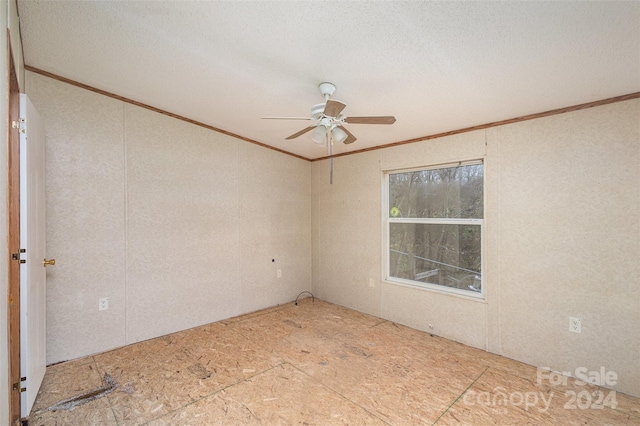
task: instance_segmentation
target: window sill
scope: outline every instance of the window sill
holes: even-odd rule
[[[439,288],[442,287],[437,285],[419,284],[408,281],[403,281],[384,278],[381,283],[396,286],[406,287],[414,289],[421,290],[441,295],[448,296],[476,302],[486,303],[485,293],[483,292],[478,293],[450,288]]]

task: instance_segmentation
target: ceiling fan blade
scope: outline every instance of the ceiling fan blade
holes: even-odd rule
[[[352,143],[358,139],[343,126],[339,127],[347,134],[347,138],[343,141],[344,144],[348,144]]]
[[[310,126],[308,127],[303,129],[285,138],[286,140],[294,139],[308,132],[317,127],[318,126]]]
[[[328,100],[326,103],[325,110],[324,108],[323,114],[330,117],[337,117],[340,113],[346,106],[347,105],[339,101],[333,100]]]
[[[312,120],[312,118],[306,117],[263,117],[260,119],[271,119],[290,120]]]
[[[396,119],[392,116],[370,116],[366,117],[345,117],[344,122],[351,124],[382,124],[389,125],[395,123]]]

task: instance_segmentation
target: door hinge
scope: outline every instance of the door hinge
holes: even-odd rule
[[[17,260],[22,264],[26,263],[26,260],[20,259],[20,254],[22,253],[26,253],[26,249],[19,249],[19,253],[12,253],[12,260]]]
[[[12,385],[12,389],[15,391],[19,391],[21,393],[26,391],[26,387],[21,388],[19,385],[19,383],[15,383]]]
[[[24,392],[26,391],[26,387],[20,387],[20,383],[15,383],[12,385],[12,389],[20,392]],[[27,379],[26,375],[25,377],[20,377],[20,382],[25,382]]]
[[[20,259],[20,254],[25,252],[23,248],[22,250],[21,248],[20,253],[13,253],[12,254],[11,256],[12,260],[19,261],[19,263],[23,264],[26,263],[26,260],[22,259]]]
[[[23,118],[21,118],[17,121],[13,121],[11,122],[12,128],[16,129],[20,129],[19,130],[20,133],[24,133],[26,132],[24,124],[26,123],[26,120]]]

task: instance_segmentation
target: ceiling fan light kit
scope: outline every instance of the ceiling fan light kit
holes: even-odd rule
[[[314,142],[319,145],[326,145],[328,147],[331,166],[331,182],[332,184],[333,156],[332,146],[334,141],[340,143],[349,144],[354,142],[357,138],[344,127],[345,124],[380,124],[389,125],[395,123],[395,117],[391,116],[374,116],[352,117],[345,116],[341,114],[346,106],[343,102],[330,99],[335,92],[336,86],[329,82],[324,82],[319,85],[320,92],[326,102],[315,105],[311,108],[311,115],[309,118],[297,117],[262,117],[266,119],[301,120],[306,120],[315,121],[315,123],[287,137],[287,140],[294,139],[312,130],[311,137]]]
[[[319,125],[313,131],[311,136],[313,141],[317,144],[322,145],[324,145],[326,141],[326,127]]]
[[[332,131],[333,137],[335,141],[339,143],[343,143],[347,138],[348,136],[346,132],[342,129],[337,126],[332,129]]]

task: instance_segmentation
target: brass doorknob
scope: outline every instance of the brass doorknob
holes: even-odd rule
[[[49,260],[45,259],[43,260],[43,264],[46,268],[47,265],[54,266],[55,264],[55,259],[51,259]]]

